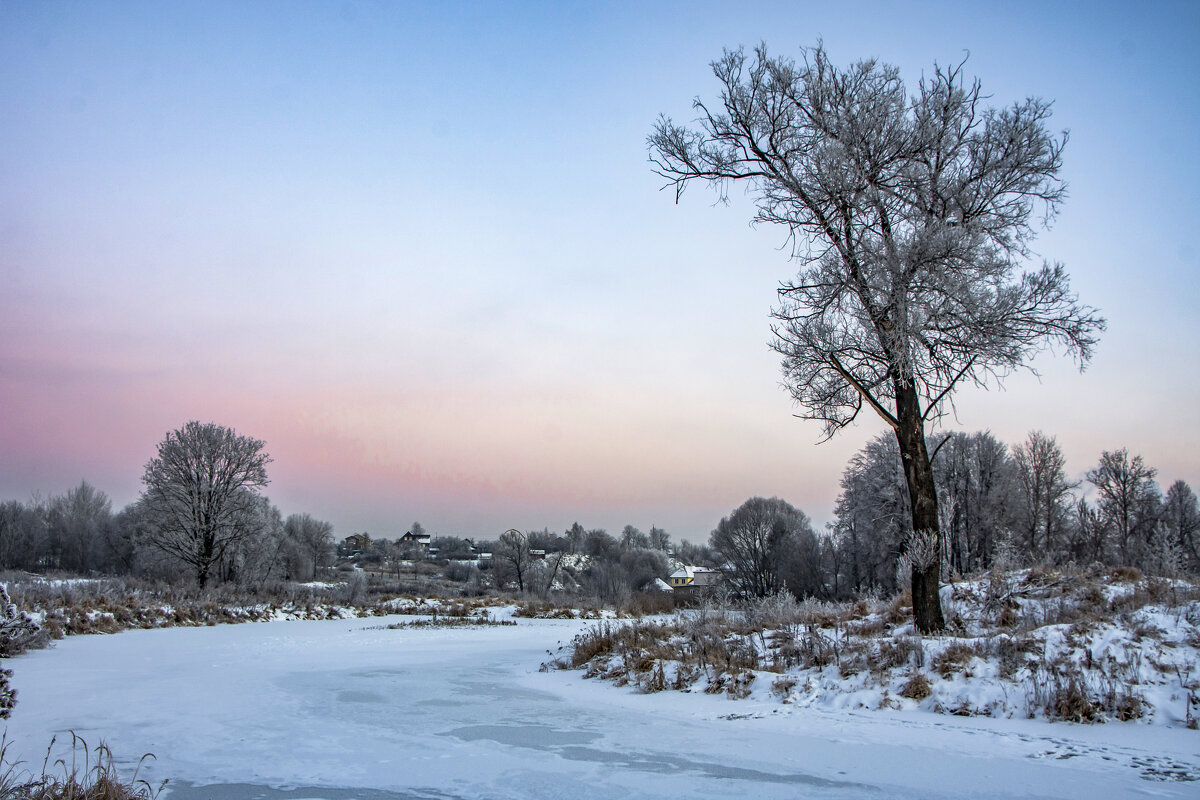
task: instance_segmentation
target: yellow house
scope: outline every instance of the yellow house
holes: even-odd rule
[[[668,577],[668,582],[672,589],[683,587],[698,587],[715,585],[720,578],[720,572],[704,567],[698,567],[686,565],[682,565]]]

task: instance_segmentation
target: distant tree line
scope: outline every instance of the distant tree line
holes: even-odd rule
[[[846,599],[870,592],[890,594],[903,587],[911,573],[906,546],[912,539],[910,501],[896,438],[884,434],[868,442],[845,467],[831,525],[817,533],[806,514],[780,498],[752,497],[717,523],[706,544],[674,543],[663,528],[626,525],[618,536],[575,523],[564,531],[509,531],[490,541],[435,535],[422,545],[423,526],[412,524],[413,541],[364,538],[365,548],[336,552],[332,526],[307,514],[284,516],[259,490],[266,484],[264,444],[219,426],[190,423],[166,437],[143,477],[145,490],[135,502],[114,513],[109,497],[86,482],[58,496],[0,503],[0,569],[142,576],[255,584],[273,580],[312,580],[342,557],[385,574],[424,566],[472,593],[494,589],[544,597],[554,591],[619,604],[636,592],[664,588],[657,582],[682,565],[711,567],[724,573],[726,589],[736,594],[761,597],[785,591],[799,597]],[[1092,564],[1135,567],[1156,576],[1200,572],[1200,508],[1194,491],[1181,479],[1162,491],[1156,470],[1124,449],[1105,451],[1081,481],[1068,478],[1062,451],[1053,437],[1036,430],[1011,448],[987,432],[938,434],[927,441],[936,482],[942,536],[936,556],[943,578],[1004,566]]]
[[[973,574],[1000,564],[1008,566],[1091,564],[1135,567],[1156,576],[1200,572],[1200,511],[1195,494],[1186,482],[1177,479],[1164,493],[1157,481],[1157,470],[1123,448],[1103,451],[1097,464],[1079,481],[1072,481],[1066,473],[1064,456],[1055,438],[1035,430],[1022,442],[1010,448],[987,432],[943,434],[929,438],[938,496],[942,537],[938,555],[942,576]],[[893,437],[879,436],[852,458],[844,473],[833,524],[821,548],[824,595],[845,597],[872,590],[890,593],[898,588],[900,555],[911,525],[899,451]]]
[[[140,499],[115,512],[108,496],[85,481],[66,493],[24,502],[13,500],[0,502],[0,568],[43,572],[55,570],[77,574],[134,575],[171,580],[195,576],[194,568],[156,547],[148,534],[155,526],[154,512]],[[311,580],[333,563],[332,525],[303,513],[283,517],[278,508],[264,500],[240,527],[239,538],[213,562],[209,579],[252,583],[270,580]]]
[[[929,438],[942,535],[934,557],[942,578],[978,573],[992,568],[1076,563],[1134,567],[1152,575],[1200,574],[1200,507],[1191,486],[1178,479],[1164,493],[1157,482],[1157,470],[1124,449],[1106,451],[1080,482],[1068,478],[1063,454],[1055,438],[1034,430],[1022,443],[1009,447],[987,432],[942,434]],[[908,562],[913,520],[900,451],[894,436],[881,434],[852,457],[843,474],[833,522],[822,535],[814,531],[806,515],[781,499],[751,498],[718,524],[710,538],[710,562],[726,573],[726,586],[737,594],[762,597],[785,590],[798,597],[845,600],[870,592],[892,594],[906,585],[912,570]]]
[[[265,465],[271,460],[262,451],[263,443],[218,425],[191,422],[167,435],[143,475],[144,490],[137,500],[115,513],[108,495],[84,481],[64,494],[23,502],[12,500],[0,503],[0,568],[36,571],[58,570],[78,574],[136,575],[174,580],[189,576],[203,586],[213,580],[251,584],[274,580],[311,580],[334,560],[333,525],[301,512],[286,517],[257,490],[267,484]]]

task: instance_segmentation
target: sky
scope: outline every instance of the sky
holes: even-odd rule
[[[0,500],[59,494],[87,479],[121,506],[136,499],[144,466],[165,434],[192,419],[224,425],[267,442],[271,499],[285,514],[307,512],[333,523],[338,534],[400,535],[416,520],[432,533],[493,537],[508,528],[662,526],[677,539],[704,540],[718,521],[751,495],[782,496],[822,525],[830,519],[847,459],[885,427],[869,417],[823,444],[820,423],[798,420],[767,342],[776,287],[796,273],[782,230],[751,225],[753,198],[735,193],[727,206],[697,186],[677,202],[647,161],[646,137],[660,114],[690,122],[692,100],[719,92],[708,65],[725,48],[761,43],[790,56],[821,39],[837,64],[873,57],[896,66],[911,85],[938,63],[966,62],[997,106],[1037,95],[1054,101],[1053,128],[1070,130],[1062,174],[1071,192],[1056,221],[1033,243],[1037,258],[1064,262],[1081,301],[1099,308],[1109,325],[1087,370],[1048,352],[1000,388],[959,390],[951,429],[986,430],[1013,445],[1035,428],[1056,436],[1077,479],[1106,451],[1125,447],[1158,469],[1163,488],[1179,478],[1200,489],[1199,245],[1200,5],[1193,3],[888,3],[48,2],[0,1]]]

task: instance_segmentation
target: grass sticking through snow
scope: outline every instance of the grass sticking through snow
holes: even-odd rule
[[[119,775],[111,751],[102,741],[90,750],[85,740],[71,733],[72,744],[69,758],[50,759],[56,740],[51,741],[39,775],[24,768],[22,763],[10,761],[8,757],[9,741],[0,742],[0,800],[155,800],[166,785],[166,780],[156,788],[139,776],[142,764],[154,756],[147,754],[140,759],[131,776],[126,780]]]

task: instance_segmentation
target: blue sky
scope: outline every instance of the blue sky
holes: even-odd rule
[[[1056,435],[1079,476],[1106,450],[1126,446],[1159,468],[1163,486],[1180,477],[1199,487],[1197,249],[1200,7],[1192,3],[1111,4],[673,3],[0,3],[0,498],[61,492],[85,477],[122,504],[136,497],[142,467],[165,432],[195,417],[265,439],[275,460],[269,494],[284,512],[309,511],[349,531],[395,535],[416,519],[435,532],[492,535],[509,527],[658,525],[694,541],[749,495],[778,495],[827,521],[847,457],[882,428],[872,419],[821,446],[819,425],[796,420],[766,340],[775,286],[793,274],[781,231],[750,227],[751,202],[737,195],[727,208],[699,190],[675,204],[648,165],[645,139],[659,113],[690,120],[690,99],[717,92],[707,64],[726,47],[764,42],[781,54],[822,39],[839,64],[870,56],[898,65],[910,83],[933,65],[963,58],[997,105],[1035,94],[1055,100],[1053,126],[1071,129],[1064,170],[1071,194],[1054,226],[1036,241],[1038,256],[1065,262],[1081,299],[1100,308],[1110,323],[1092,365],[1081,376],[1068,359],[1039,358],[1041,377],[1013,375],[1004,391],[961,390],[958,429],[988,429],[1013,444],[1034,428]]]

